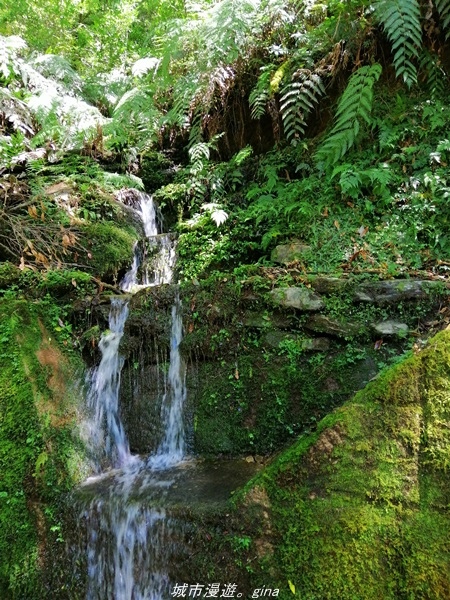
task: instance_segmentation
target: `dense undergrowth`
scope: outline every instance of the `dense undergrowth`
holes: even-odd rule
[[[93,19],[85,53],[96,38],[107,46],[114,27],[131,28],[131,36],[118,68],[98,76],[98,70],[119,59],[107,54],[83,65],[75,60],[79,49],[74,39],[44,41],[51,31],[28,31],[32,51],[47,42],[47,54],[36,56],[19,37],[2,37],[2,164],[15,174],[3,180],[5,210],[2,219],[2,254],[18,263],[39,268],[70,264],[110,279],[124,261],[132,238],[114,228],[119,209],[104,194],[129,184],[140,187],[139,173],[167,214],[167,225],[179,228],[179,276],[185,280],[250,263],[270,264],[270,250],[280,241],[297,239],[311,246],[298,268],[310,272],[362,271],[387,278],[420,269],[445,274],[449,254],[447,184],[448,139],[446,1],[424,6],[414,0],[402,0],[388,9],[383,3],[307,3],[249,2],[242,5],[226,0],[200,8],[187,5],[182,20],[175,5],[169,12],[157,3],[145,46],[137,47],[136,37],[145,3],[108,31],[97,7],[88,5],[84,9]],[[100,238],[106,250],[103,265],[87,241]],[[62,199],[51,188],[58,183],[68,184]],[[121,240],[115,251],[104,243],[110,236]],[[8,25],[3,31],[11,34],[15,17],[11,6]],[[69,25],[75,17],[69,10],[63,17]],[[59,46],[65,58],[48,53]],[[15,34],[29,26],[17,23]]]

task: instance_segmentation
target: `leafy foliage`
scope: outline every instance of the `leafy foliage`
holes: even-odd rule
[[[294,74],[294,79],[298,78],[284,87],[280,100],[280,110],[283,122],[286,138],[294,145],[305,132],[307,116],[317,103],[320,96],[325,93],[324,85],[319,74],[302,71]]]
[[[378,63],[373,65],[361,67],[352,76],[339,102],[335,117],[336,123],[319,148],[316,155],[317,160],[326,166],[333,165],[345,155],[355,142],[360,131],[362,123],[371,124],[370,114],[372,109],[373,95],[373,86],[381,75],[382,69]]]
[[[250,93],[249,98],[249,103],[251,111],[251,117],[256,120],[260,118],[265,114],[270,92],[270,86],[271,72],[266,70],[259,77],[256,85]]]
[[[422,45],[422,33],[420,19],[420,10],[418,0],[382,0],[376,4],[376,13],[378,18],[383,25],[387,35],[392,45],[393,61],[397,76],[401,77],[407,86],[410,87],[417,82],[417,70],[413,60],[419,56],[419,51]]]
[[[423,50],[420,62],[420,68],[426,78],[427,87],[428,87],[431,99],[434,100],[445,97],[447,85],[447,74],[440,58],[435,54],[430,53],[426,50]]]
[[[446,30],[448,29],[450,22],[450,4],[449,0],[435,0],[435,4],[440,16],[442,23],[443,29]],[[448,37],[449,33],[447,30],[446,37]]]

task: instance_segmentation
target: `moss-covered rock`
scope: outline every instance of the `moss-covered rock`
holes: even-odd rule
[[[287,581],[295,586],[295,596],[305,600],[322,599],[405,599],[444,600],[450,596],[450,528],[448,470],[450,455],[450,329],[436,335],[424,351],[392,368],[357,394],[354,398],[323,420],[314,434],[302,437],[269,467],[254,485],[264,486],[270,502],[271,525],[276,534],[275,553],[265,558],[278,574],[273,583],[281,588],[280,598],[293,597]]]
[[[104,221],[91,223],[84,226],[83,231],[84,236],[89,240],[88,246],[90,251],[87,258],[95,276],[108,279],[116,279],[118,272],[122,269],[127,269],[132,261],[132,254],[134,244],[139,237],[133,227],[124,225],[119,226],[113,222]]]

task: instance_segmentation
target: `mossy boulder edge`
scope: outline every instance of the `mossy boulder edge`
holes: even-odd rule
[[[442,600],[450,598],[450,495],[448,491],[447,475],[450,459],[450,328],[432,338],[425,349],[385,372],[341,407],[321,421],[315,433],[303,436],[260,474],[247,493],[246,505],[250,504],[254,489],[263,487],[270,503],[270,552],[259,558],[266,571],[277,574],[280,597],[292,598],[289,580],[295,587],[295,596],[307,600],[320,599],[363,600],[411,598]]]

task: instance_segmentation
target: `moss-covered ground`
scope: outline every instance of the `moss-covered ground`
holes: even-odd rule
[[[57,338],[63,347],[67,339],[64,329],[58,323],[58,308],[48,301],[34,302],[10,297],[0,299],[0,554],[0,598],[39,600],[49,597],[49,589],[55,598],[64,593],[61,587],[68,583],[68,573],[61,579],[57,564],[64,545],[65,528],[63,522],[64,498],[83,475],[83,448],[76,434],[76,392],[68,382],[75,379],[74,364],[59,349]]]

